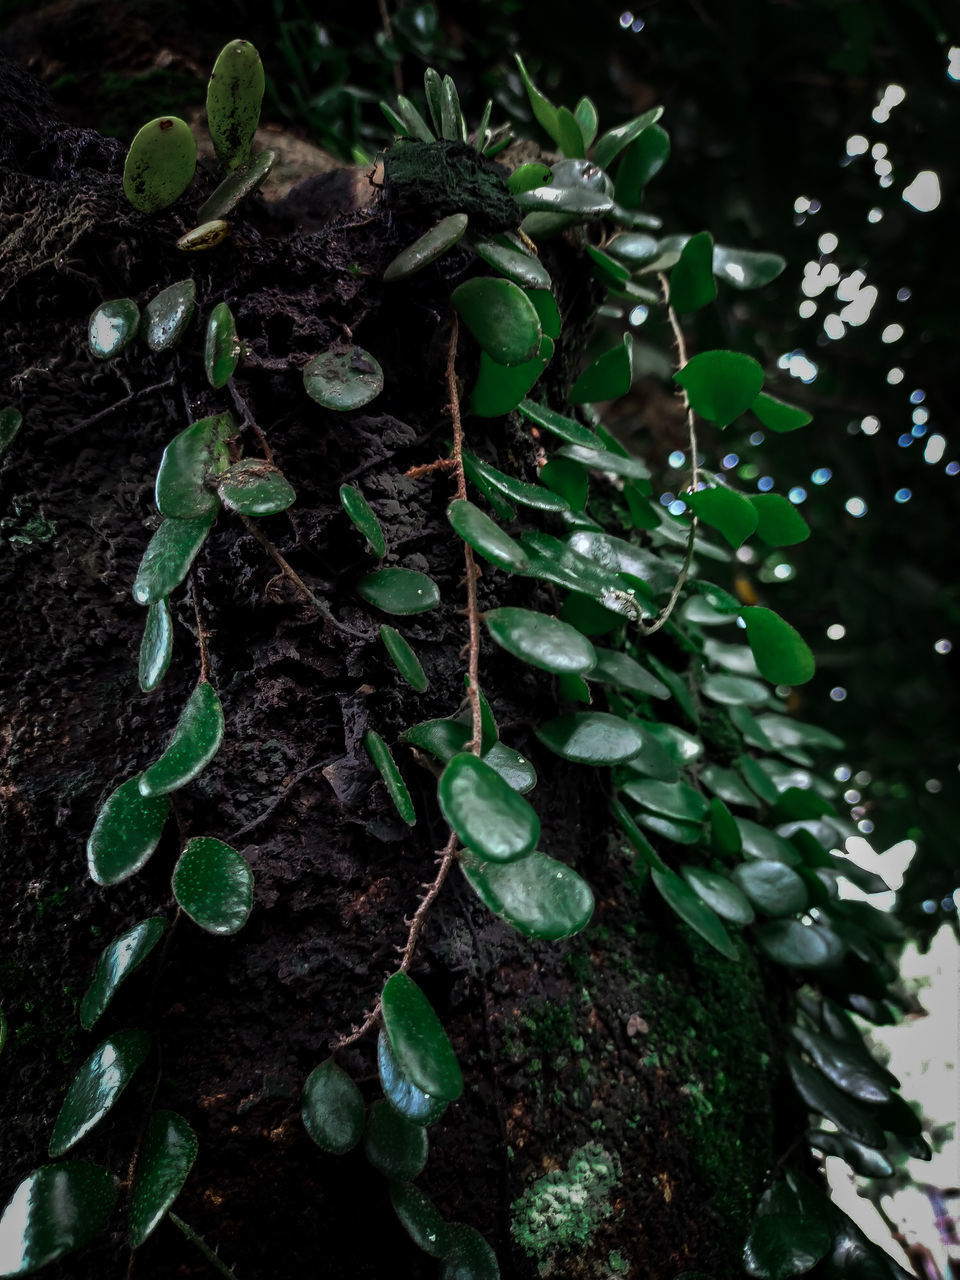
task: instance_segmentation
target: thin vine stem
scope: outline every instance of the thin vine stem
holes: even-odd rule
[[[168,1211],[168,1218],[221,1274],[231,1280],[239,1280],[232,1268],[222,1260],[219,1256],[193,1228],[172,1211]]]
[[[200,674],[200,683],[208,682],[209,677],[209,653],[207,641],[210,634],[204,625],[200,611],[195,578],[191,573],[190,580],[190,595],[196,621],[198,645],[201,665]]]

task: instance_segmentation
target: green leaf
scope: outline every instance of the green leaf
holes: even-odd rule
[[[760,288],[772,282],[787,266],[786,258],[771,252],[745,250],[718,245],[714,247],[712,268],[714,273],[736,289],[745,290]]]
[[[758,718],[758,724],[768,740],[768,749],[776,748],[782,751],[786,748],[805,747],[828,750],[843,750],[844,741],[820,726],[807,724],[790,716],[770,713]]]
[[[151,952],[166,929],[166,921],[156,916],[142,921],[125,932],[105,947],[100,955],[91,981],[81,1001],[79,1015],[81,1026],[86,1030],[90,1029],[108,1006],[121,982],[131,975]]]
[[[540,163],[526,163],[521,165],[510,174],[507,180],[508,191],[515,195],[542,186],[550,184],[553,178],[552,172],[547,165]]]
[[[424,92],[434,132],[440,137],[441,132],[443,85],[443,79],[434,67],[428,66],[424,72]]]
[[[536,735],[551,751],[565,759],[579,763],[597,765],[612,765],[624,763],[639,754],[643,746],[643,737],[634,724],[611,714],[593,711],[568,713],[546,722],[535,729]]]
[[[651,779],[638,780],[626,782],[622,789],[629,797],[644,808],[660,814],[693,823],[701,823],[706,816],[709,806],[705,798],[685,781],[667,782]]]
[[[439,258],[460,241],[468,226],[468,214],[456,213],[442,219],[395,257],[384,271],[383,280],[388,283],[407,278]]]
[[[261,459],[248,458],[233,464],[219,476],[217,488],[220,498],[226,507],[244,515],[260,517],[282,513],[295,501],[296,493],[283,474],[271,463]]]
[[[717,673],[711,673],[703,678],[700,687],[701,694],[722,705],[745,705],[765,703],[769,700],[769,689],[758,681],[747,677]]]
[[[518,406],[520,413],[536,426],[545,429],[569,443],[586,447],[590,449],[596,449],[598,441],[595,433],[591,430],[570,418],[560,414],[544,405],[525,399]]]
[[[515,54],[515,59],[535,118],[541,126],[554,142],[560,144],[558,117],[557,110],[541,92],[535,86],[527,71],[519,54]]]
[[[536,813],[491,766],[466,751],[453,757],[446,766],[438,785],[438,798],[444,817],[465,846],[489,861],[508,862],[527,856],[534,848],[540,835],[540,824]]]
[[[172,885],[174,895],[180,907],[202,929],[216,935],[229,935],[238,932],[249,918],[253,904],[253,876],[244,858],[229,845],[210,837],[195,837],[187,842],[173,872]]]
[[[749,499],[732,489],[718,485],[684,495],[684,501],[697,517],[720,531],[732,548],[738,548],[757,529],[758,515]]]
[[[633,336],[625,332],[621,344],[602,355],[583,371],[576,381],[569,395],[569,403],[576,405],[617,399],[629,392],[633,377]]]
[[[85,1162],[70,1161],[42,1167],[31,1172],[16,1188],[0,1219],[0,1253],[5,1277],[26,1275],[83,1246],[105,1228],[116,1200],[116,1181],[107,1170]]]
[[[431,1257],[443,1258],[450,1247],[447,1225],[432,1202],[415,1185],[393,1182],[390,1186],[390,1198],[399,1220],[416,1245]]]
[[[742,849],[742,839],[735,820],[723,800],[715,797],[710,803],[709,819],[710,825],[710,840],[713,851],[723,856],[732,856],[740,853]]]
[[[721,427],[725,427],[753,405],[763,384],[763,370],[756,360],[741,353],[725,350],[712,350],[693,356],[674,376],[674,380],[686,390],[692,410]]]
[[[343,1155],[355,1147],[363,1135],[365,1123],[365,1106],[359,1089],[352,1079],[332,1058],[328,1058],[310,1073],[304,1085],[301,1114],[304,1125],[311,1139],[322,1149],[333,1154]]]
[[[413,103],[403,95],[397,95],[397,111],[400,119],[403,123],[405,132],[411,137],[423,142],[432,143],[436,140],[431,130]]]
[[[666,752],[676,765],[684,767],[700,757],[703,753],[703,744],[699,739],[674,725],[660,722],[638,722],[646,736],[653,737]]]
[[[512,789],[522,795],[533,789],[537,781],[537,774],[532,764],[518,752],[497,741],[481,757],[484,762],[490,765]]]
[[[523,859],[505,864],[484,861],[470,854],[461,860],[460,866],[468,882],[487,907],[522,934],[544,940],[555,940],[572,936],[585,927],[593,913],[594,899],[590,887],[574,870],[536,850]]]
[[[670,305],[676,312],[690,312],[698,310],[716,299],[717,291],[712,269],[713,257],[713,240],[709,232],[705,231],[692,236],[684,246],[679,259],[671,271],[669,294]]]
[[[755,808],[759,807],[759,800],[735,771],[711,764],[704,767],[701,772],[701,780],[706,787],[728,804]]]
[[[810,1146],[826,1155],[838,1156],[846,1161],[854,1172],[866,1177],[883,1178],[893,1176],[894,1166],[883,1154],[857,1141],[845,1133],[817,1130],[807,1134],[807,1140]]]
[[[579,445],[564,445],[557,452],[557,456],[572,460],[584,467],[636,480],[646,480],[650,474],[648,467],[641,459],[632,456],[623,457],[611,451],[594,447],[587,448]],[[624,546],[623,542],[618,539],[612,539],[613,544]],[[634,555],[637,549],[633,548]]]
[[[521,224],[521,229],[532,238],[543,233],[537,223],[527,221],[531,217],[546,217],[553,221],[559,214],[563,219],[563,223],[555,229],[562,229],[562,225],[597,217],[610,212],[614,202],[606,192],[579,185],[564,186],[555,182],[554,185],[539,187],[519,193],[515,198],[518,206],[529,215]]]
[[[666,685],[638,662],[625,653],[615,650],[610,650],[597,647],[594,651],[596,655],[596,663],[586,677],[591,681],[607,684],[658,699],[669,698],[670,692]]]
[[[133,587],[133,596],[138,604],[147,605],[166,599],[185,577],[205,540],[216,517],[216,512],[212,511],[206,517],[186,520],[166,518],[154,534],[143,555]]]
[[[765,922],[756,928],[756,938],[762,950],[776,962],[788,967],[815,971],[833,968],[842,962],[844,955],[844,945],[833,931],[817,924],[805,925],[796,919],[779,919]]]
[[[150,1047],[150,1036],[140,1028],[117,1032],[100,1044],[82,1065],[71,1084],[55,1122],[49,1146],[49,1154],[53,1157],[60,1157],[93,1128],[113,1105],[145,1058]]]
[[[481,259],[501,274],[526,290],[549,291],[551,280],[550,275],[537,256],[532,253],[518,240],[516,244],[506,241],[506,236],[498,239],[476,236],[471,239],[471,247]]]
[[[473,278],[458,286],[451,295],[451,302],[483,350],[499,364],[510,366],[522,364],[532,359],[537,354],[542,334],[538,315],[531,301],[517,285],[506,279],[494,278]]]
[[[470,1225],[453,1223],[447,1226],[447,1251],[444,1255],[440,1280],[500,1280],[500,1271],[494,1252],[480,1233]]]
[[[218,55],[208,83],[206,102],[208,127],[217,157],[229,172],[247,165],[259,120],[265,85],[264,70],[257,50],[248,41],[237,39],[227,44]]]
[[[812,1110],[820,1113],[858,1141],[870,1147],[881,1150],[887,1146],[883,1130],[868,1110],[839,1090],[816,1070],[792,1054],[786,1053],[787,1064],[796,1087],[807,1106]]]
[[[610,810],[636,851],[640,854],[647,867],[667,871],[667,867],[663,860],[641,831],[629,812],[619,799],[613,798],[610,802]]]
[[[745,1272],[756,1280],[785,1280],[808,1272],[829,1252],[834,1232],[824,1222],[802,1217],[798,1206],[795,1213],[769,1213],[755,1218],[743,1254]]]
[[[602,284],[611,289],[617,289],[625,285],[630,279],[630,272],[628,268],[610,255],[594,246],[588,244],[584,248],[593,265],[594,274]]]
[[[213,309],[209,318],[205,337],[204,358],[204,369],[208,381],[215,390],[224,387],[235,371],[241,354],[241,347],[234,318],[227,303],[221,301]]]
[[[464,499],[455,499],[448,505],[447,518],[457,534],[474,550],[478,552],[494,565],[507,572],[521,572],[528,567],[527,558],[521,546],[495,522],[472,503]]]
[[[88,326],[88,343],[92,355],[99,360],[112,358],[125,348],[136,335],[140,322],[139,308],[131,299],[123,298],[101,303],[91,315]]]
[[[449,1040],[430,1002],[417,985],[404,972],[396,972],[388,979],[383,988],[381,1003],[384,1028],[400,1072],[421,1091],[444,1101],[453,1101],[462,1094],[463,1084],[462,1073]]]
[[[376,359],[367,351],[359,346],[341,343],[332,346],[308,362],[303,369],[303,381],[307,395],[325,408],[339,412],[360,408],[375,399],[383,389],[383,371]]]
[[[436,608],[440,602],[439,588],[430,577],[417,571],[400,568],[378,569],[364,576],[356,584],[356,591],[366,602],[383,611],[397,615],[410,615],[425,612]]]
[[[773,611],[759,606],[744,608],[742,615],[746,628],[747,639],[761,674],[774,684],[799,685],[811,680],[815,670],[814,658],[809,648],[798,632]]]
[[[861,1040],[850,1043],[805,1027],[795,1026],[791,1030],[794,1037],[811,1057],[818,1068],[828,1079],[845,1093],[863,1102],[881,1104],[890,1102],[897,1082],[895,1077],[872,1058]]]
[[[496,643],[521,660],[541,669],[559,674],[565,673],[582,674],[592,669],[596,662],[596,654],[592,644],[574,628],[552,616],[516,607],[505,607],[485,613],[484,618],[488,631]]]
[[[155,482],[155,500],[161,515],[176,520],[197,520],[216,512],[219,506],[218,496],[208,485],[209,478],[222,472],[229,466],[229,450],[226,443],[236,431],[236,423],[230,413],[199,419],[173,438],[164,451]]]
[[[762,391],[757,397],[752,407],[752,411],[765,427],[776,432],[788,432],[810,424],[813,416],[804,410],[777,399]]]
[[[628,264],[634,272],[656,259],[660,253],[659,242],[655,237],[643,232],[620,233],[607,243],[607,252],[614,257]]]
[[[580,99],[575,108],[574,115],[580,127],[584,143],[587,148],[592,145],[597,133],[598,123],[598,113],[595,105],[590,98],[585,96]]]
[[[586,506],[589,494],[589,483],[588,474],[580,464],[562,457],[555,457],[542,467],[540,473],[540,481],[567,501],[572,510],[583,512]]]
[[[672,871],[662,871],[652,868],[651,876],[658,891],[673,911],[720,953],[726,958],[732,960],[740,960],[739,949],[729,936],[717,915],[694,891],[690,886]]]
[[[385,1031],[381,1030],[378,1039],[378,1067],[382,1089],[388,1102],[405,1118],[415,1124],[429,1126],[441,1117],[447,1106],[447,1101],[429,1094],[418,1088],[404,1075]]]
[[[405,1182],[412,1181],[422,1170],[426,1162],[428,1151],[428,1141],[425,1127],[413,1123],[404,1117],[383,1099],[372,1103],[368,1113],[364,1146],[366,1157],[377,1171],[389,1178]]]
[[[539,379],[553,354],[554,346],[552,339],[545,336],[541,340],[540,351],[534,358],[519,365],[507,367],[490,358],[485,352],[481,352],[479,372],[471,394],[469,405],[470,414],[483,418],[501,417],[515,409]]]
[[[748,819],[739,817],[735,819],[743,844],[743,851],[752,858],[777,862],[789,867],[796,868],[802,864],[801,856],[794,846],[774,832]]]
[[[703,833],[701,825],[681,821],[648,811],[644,810],[637,814],[637,821],[645,827],[673,843],[691,845],[696,845],[702,842]]]
[[[144,797],[139,788],[139,776],[122,783],[107,799],[100,810],[86,847],[89,874],[96,883],[103,885],[115,884],[138,871],[148,860],[158,845],[169,808],[169,802],[165,796]]]
[[[195,305],[196,286],[192,278],[175,283],[159,292],[144,308],[141,323],[141,332],[150,349],[157,353],[169,350],[177,345],[192,317]]]
[[[381,559],[386,554],[386,540],[379,522],[373,510],[361,492],[352,485],[342,484],[339,490],[339,496],[342,507],[350,520],[367,541],[374,555]]]
[[[390,751],[379,734],[372,730],[368,730],[364,739],[366,748],[374,764],[380,773],[389,794],[400,816],[407,825],[412,826],[416,824],[416,812],[409,792]]]
[[[562,328],[562,321],[556,300],[550,289],[546,288],[527,288],[525,292],[533,305],[539,317],[544,338],[549,338],[553,340],[559,338]],[[541,343],[541,354],[545,345]]]
[[[657,124],[651,124],[641,131],[625,150],[617,172],[615,187],[615,197],[618,204],[628,209],[637,209],[641,203],[643,188],[665,165],[669,157],[671,148],[669,134]]]
[[[197,220],[201,223],[212,220],[225,218],[240,202],[258,189],[272,170],[278,155],[274,150],[264,150],[254,155],[249,164],[229,175],[197,210]]]
[[[557,118],[558,144],[560,149],[565,156],[571,158],[584,158],[586,149],[582,132],[574,114],[564,106],[560,106],[557,110]]]
[[[186,1120],[173,1111],[157,1111],[151,1115],[141,1147],[130,1194],[129,1224],[128,1235],[131,1248],[139,1248],[158,1225],[179,1194],[196,1158],[198,1147],[196,1135]]]
[[[753,909],[743,892],[725,876],[702,867],[686,867],[681,867],[681,874],[698,896],[719,916],[738,924],[751,924],[755,917]]]
[[[23,421],[23,417],[19,410],[12,406],[6,406],[0,410],[0,457],[4,453],[18,433]]]
[[[711,662],[741,676],[756,677],[760,674],[748,645],[738,643],[728,644],[708,638],[704,643],[703,654]]]
[[[414,651],[405,639],[395,629],[384,624],[380,628],[380,637],[391,658],[400,673],[410,686],[419,692],[425,692],[428,686],[428,681],[421,664]]]
[[[783,546],[794,545],[806,540],[810,534],[810,528],[793,504],[786,498],[781,495],[770,493],[752,495],[750,500],[758,514],[757,535],[770,546]]]
[[[172,655],[173,639],[172,623],[168,606],[165,598],[152,603],[149,607],[139,654],[139,683],[143,692],[150,692],[159,686],[168,670]]]
[[[792,869],[777,861],[761,859],[742,864],[734,869],[733,876],[736,883],[758,910],[770,916],[783,916],[795,914],[805,909],[810,901],[804,880]]]
[[[441,93],[441,135],[443,139],[451,141],[466,141],[466,127],[460,104],[459,97],[454,81],[449,75],[445,75],[442,80]]]
[[[569,511],[569,504],[559,495],[553,493],[540,484],[529,483],[508,475],[481,461],[468,451],[464,451],[463,459],[468,478],[474,483],[479,479],[512,501],[536,510],[559,511]]]
[[[221,744],[224,730],[224,720],[220,701],[214,688],[208,681],[201,680],[192,693],[176,726],[165,752],[139,776],[138,785],[142,796],[160,796],[181,788],[198,775],[215,756]]]
[[[738,762],[742,775],[746,782],[762,801],[769,805],[775,805],[779,797],[779,791],[768,775],[755,759],[748,755],[744,755],[739,758]]]
[[[641,115],[624,124],[607,131],[599,138],[594,149],[594,162],[603,170],[608,169],[620,153],[635,140],[649,126],[657,123],[663,114],[663,108],[658,106],[650,109]]]
[[[153,119],[141,128],[132,141],[125,160],[123,176],[123,190],[130,204],[140,212],[150,214],[168,206],[180,197],[192,181],[196,167],[197,151],[195,139],[188,125],[178,117],[164,116]]]

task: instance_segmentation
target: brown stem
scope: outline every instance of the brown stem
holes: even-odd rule
[[[190,595],[195,615],[197,631],[197,637],[201,663],[200,678],[201,683],[207,682],[209,678],[209,654],[207,641],[210,634],[204,626],[199,607],[195,578],[191,573],[190,580]]]

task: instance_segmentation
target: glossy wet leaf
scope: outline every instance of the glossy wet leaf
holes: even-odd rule
[[[740,888],[725,876],[703,867],[686,866],[681,868],[682,876],[694,891],[717,915],[734,923],[747,925],[755,919],[752,906]]]
[[[793,870],[780,862],[762,859],[744,863],[733,870],[733,879],[758,910],[769,916],[783,916],[792,915],[805,909],[809,903],[809,894],[803,879]]]
[[[418,571],[400,568],[388,568],[378,570],[366,575],[357,582],[355,590],[366,602],[385,612],[397,615],[412,615],[435,609],[440,603],[439,589],[433,579]]]
[[[373,510],[361,492],[352,485],[345,484],[340,486],[339,495],[341,504],[349,519],[367,540],[374,555],[381,559],[386,554],[386,540],[379,522]]]
[[[483,418],[500,417],[515,409],[538,381],[553,354],[554,345],[552,340],[544,336],[541,340],[539,352],[534,358],[521,364],[508,367],[496,362],[481,350],[479,372],[470,397],[469,410],[472,415]]]
[[[378,1039],[377,1055],[380,1080],[385,1098],[405,1119],[422,1126],[428,1126],[438,1120],[447,1107],[447,1100],[433,1096],[418,1088],[404,1075],[385,1031],[381,1030]]]
[[[623,457],[608,450],[595,447],[588,448],[581,445],[564,445],[557,452],[557,456],[577,462],[582,467],[640,481],[646,481],[649,476],[649,468],[641,459],[633,457]]]
[[[367,730],[364,740],[367,751],[380,774],[397,811],[404,822],[411,826],[416,824],[416,812],[409,792],[390,751],[381,737],[374,730]]]
[[[509,366],[522,364],[532,359],[537,353],[542,335],[539,318],[533,305],[522,289],[509,280],[497,278],[474,278],[458,286],[451,295],[451,303],[482,348],[497,363]]]
[[[802,864],[802,858],[798,850],[780,835],[749,819],[737,817],[735,820],[742,839],[744,853],[752,858],[778,862],[788,867],[795,868]]]
[[[500,1280],[500,1270],[493,1250],[480,1233],[474,1227],[460,1223],[450,1223],[447,1229],[446,1248],[439,1280]]]
[[[463,751],[449,761],[438,785],[438,798],[444,817],[465,846],[488,861],[509,862],[526,856],[535,848],[540,832],[540,823],[535,810],[488,764]]]
[[[591,670],[596,662],[596,653],[590,641],[571,626],[552,616],[517,607],[503,607],[484,614],[484,621],[491,636],[498,644],[516,657],[538,668],[558,674],[582,674]]]
[[[744,608],[742,615],[746,628],[747,639],[761,674],[773,684],[796,685],[803,684],[811,679],[815,670],[815,662],[809,647],[797,631],[772,610],[757,606]]]
[[[594,274],[600,282],[608,288],[615,289],[622,287],[630,280],[630,272],[629,268],[604,251],[588,244],[585,248],[587,255],[591,261]]]
[[[702,680],[700,690],[702,695],[722,705],[754,705],[767,702],[770,696],[769,689],[758,681],[748,677],[716,673],[711,673]]]
[[[227,303],[221,301],[213,309],[209,318],[205,338],[204,367],[207,380],[214,389],[223,388],[232,376],[239,362],[241,347],[234,318]]]
[[[228,413],[204,418],[193,423],[178,434],[165,448],[155,481],[155,500],[160,513],[170,519],[181,521],[197,520],[216,512],[220,505],[216,492],[208,486],[209,479],[229,467],[229,451],[227,442],[237,429],[232,415]]]
[[[702,843],[703,830],[701,825],[675,819],[647,810],[640,810],[636,815],[638,823],[674,844],[695,845]]]
[[[536,771],[530,761],[513,749],[500,742],[496,742],[481,757],[484,762],[490,765],[512,789],[522,795],[533,789],[537,781]]]
[[[124,165],[123,188],[128,201],[138,211],[150,214],[170,205],[182,195],[195,174],[197,153],[196,142],[188,125],[179,117],[163,116],[151,120],[138,131],[129,148]]]
[[[751,496],[750,501],[756,510],[758,518],[756,533],[767,544],[774,547],[794,545],[804,541],[810,536],[810,527],[793,504],[785,497],[779,494],[768,493]]]
[[[218,495],[226,507],[244,515],[259,517],[278,514],[287,509],[296,500],[296,493],[286,478],[273,464],[261,459],[247,458],[233,464],[219,476],[217,487]]]
[[[569,504],[559,495],[552,492],[540,484],[529,483],[508,475],[481,461],[465,450],[464,463],[468,477],[473,483],[475,475],[511,501],[536,510],[557,511],[569,511]]]
[[[176,243],[177,250],[188,252],[195,252],[206,251],[215,247],[224,241],[230,233],[230,226],[224,219],[214,219],[202,223],[191,229],[179,238]]]
[[[466,128],[455,83],[450,75],[444,75],[441,86],[441,137],[446,140],[453,141],[466,141]]]
[[[610,802],[610,811],[633,847],[640,855],[647,867],[654,868],[665,871],[669,869],[666,864],[641,830],[624,804],[615,797]]]
[[[388,283],[406,278],[427,266],[452,248],[463,236],[468,224],[468,215],[461,212],[443,218],[395,257],[384,271],[383,280]]]
[[[693,356],[674,376],[674,380],[685,390],[694,412],[724,428],[753,405],[763,384],[763,370],[756,360],[741,353],[725,350],[711,350]]]
[[[852,1044],[807,1027],[794,1026],[791,1030],[794,1037],[824,1075],[845,1093],[865,1103],[886,1103],[891,1100],[896,1082],[889,1072],[873,1059],[861,1041]]]
[[[810,1146],[826,1155],[838,1156],[846,1161],[854,1172],[866,1177],[883,1178],[893,1176],[894,1166],[882,1153],[857,1141],[845,1133],[817,1130],[807,1134],[807,1140]]]
[[[548,184],[552,181],[552,173],[549,167],[545,164],[533,162],[522,164],[510,174],[507,180],[508,189],[514,195]]]
[[[701,772],[701,780],[706,787],[728,804],[756,808],[760,805],[757,797],[734,770],[711,764],[705,766]]]
[[[366,1113],[364,1102],[359,1089],[350,1076],[329,1057],[310,1073],[304,1085],[301,1114],[304,1125],[311,1139],[322,1149],[333,1154],[345,1154],[358,1144],[364,1132]]]
[[[411,137],[424,142],[431,143],[435,141],[433,133],[412,101],[403,95],[398,95],[396,100],[398,116],[402,123],[404,132]]]
[[[526,288],[525,292],[536,310],[540,320],[543,337],[553,340],[559,338],[562,328],[562,319],[560,315],[556,299],[549,288]],[[543,353],[545,345],[542,340],[541,345],[541,354]]]
[[[756,1280],[786,1280],[810,1271],[829,1251],[833,1238],[833,1231],[826,1223],[801,1216],[799,1208],[793,1213],[768,1213],[754,1218],[743,1254],[745,1273]]]
[[[555,183],[527,190],[515,196],[518,207],[528,214],[521,225],[525,233],[535,239],[542,236],[543,230],[534,219],[548,219],[552,224],[554,217],[558,219],[556,230],[575,222],[597,217],[610,212],[613,208],[613,199],[603,190],[593,190],[580,185],[568,186]]]
[[[789,1052],[785,1058],[796,1088],[809,1108],[823,1115],[843,1131],[868,1146],[880,1150],[885,1149],[886,1141],[882,1127],[873,1117],[869,1110],[838,1089],[818,1071]]]
[[[629,145],[649,126],[656,123],[662,117],[663,107],[657,106],[636,117],[624,124],[606,131],[597,141],[594,150],[594,162],[603,170],[607,170],[620,153]]]
[[[163,1110],[151,1115],[140,1150],[130,1194],[128,1238],[131,1248],[136,1249],[151,1235],[179,1194],[196,1158],[198,1143],[195,1133],[185,1119],[175,1112]]]
[[[628,209],[637,209],[642,199],[643,188],[665,165],[669,157],[671,148],[669,134],[657,124],[649,124],[625,150],[617,171],[615,187],[616,202]]]
[[[450,1247],[447,1225],[433,1203],[415,1185],[393,1182],[390,1186],[390,1198],[395,1211],[401,1223],[415,1244],[431,1257],[443,1257]]]
[[[139,653],[138,671],[140,687],[143,692],[150,692],[160,685],[168,669],[172,655],[173,639],[172,621],[166,600],[159,600],[149,606]]]
[[[758,718],[758,723],[772,746],[781,749],[793,747],[809,747],[814,749],[841,750],[844,746],[843,740],[821,726],[809,724],[786,715],[769,713]]]
[[[529,75],[519,54],[514,55],[535,119],[548,134],[554,142],[559,144],[557,114],[557,110],[537,88]]]
[[[417,655],[405,639],[395,629],[384,624],[380,628],[380,637],[397,669],[410,686],[419,692],[425,692],[428,686],[428,681]]]
[[[526,399],[518,405],[520,413],[536,426],[548,431],[569,443],[592,449],[597,448],[598,440],[595,432],[572,419],[536,402]]]
[[[672,910],[722,955],[728,959],[737,961],[740,957],[739,951],[716,914],[685,881],[671,871],[663,871],[653,868],[650,873],[655,886]]]
[[[253,876],[245,859],[229,845],[210,837],[195,837],[187,842],[173,872],[172,885],[175,898],[182,909],[202,929],[216,935],[230,935],[240,930],[249,918],[253,904]]]
[[[643,232],[628,232],[615,236],[607,245],[607,253],[627,264],[635,271],[653,261],[660,255],[659,242],[655,237]]]
[[[86,1162],[67,1161],[37,1168],[20,1182],[0,1217],[0,1261],[5,1277],[27,1275],[87,1243],[106,1227],[116,1199],[116,1183],[112,1174],[100,1167]]]
[[[382,391],[384,381],[382,368],[371,354],[359,346],[340,343],[332,346],[308,362],[303,369],[303,378],[306,394],[325,408],[339,412],[360,408],[375,399]]]
[[[698,310],[715,299],[717,291],[713,273],[713,240],[709,232],[705,231],[692,236],[683,247],[679,260],[671,271],[669,293],[670,304],[675,311],[682,313]]]
[[[169,808],[169,802],[165,796],[145,797],[140,790],[138,776],[121,784],[105,801],[98,815],[86,847],[89,874],[96,883],[103,885],[115,884],[133,874],[145,864],[158,845]]]
[[[208,127],[217,157],[229,172],[247,165],[260,114],[265,85],[264,71],[257,49],[248,41],[237,39],[227,44],[218,55],[208,82],[206,101]]]
[[[269,174],[277,159],[277,152],[270,150],[264,150],[254,155],[249,164],[231,173],[214,191],[198,209],[197,216],[199,222],[223,218],[235,208],[240,202],[258,189]]]
[[[641,725],[644,734],[655,739],[675,764],[684,767],[700,757],[704,750],[702,742],[690,733],[674,725],[662,722],[648,722]]]
[[[778,789],[761,765],[752,757],[748,755],[742,755],[738,761],[741,772],[745,781],[761,800],[770,805],[776,805],[779,795]]]
[[[112,1107],[146,1056],[150,1045],[148,1032],[138,1029],[118,1031],[100,1044],[83,1064],[72,1081],[54,1124],[48,1151],[52,1157],[61,1156],[81,1139]]]
[[[196,284],[191,278],[174,283],[158,293],[144,308],[141,323],[141,332],[150,349],[155,352],[171,350],[178,343],[190,321],[194,312],[196,293]]]
[[[522,547],[493,520],[468,500],[456,499],[448,505],[447,517],[455,532],[471,547],[494,565],[508,572],[521,572],[527,568],[528,562]]]
[[[151,952],[166,930],[166,921],[157,916],[138,923],[105,947],[98,959],[92,979],[81,1001],[79,1015],[81,1026],[86,1030],[90,1029],[108,1006],[121,982],[131,975]]]
[[[587,711],[566,714],[544,723],[535,729],[537,737],[552,751],[563,758],[574,762],[601,766],[620,764],[630,760],[642,750],[643,737],[635,725],[617,716],[602,712]]]
[[[776,432],[788,432],[809,424],[812,420],[812,415],[806,411],[775,398],[766,393],[761,392],[757,397],[752,407],[752,411],[765,427]]]
[[[656,813],[693,823],[703,822],[709,807],[706,799],[685,781],[667,782],[654,779],[636,779],[623,784],[622,791],[644,808]]]
[[[88,326],[88,343],[91,352],[97,359],[110,359],[123,350],[136,335],[140,324],[140,310],[129,297],[101,303],[91,315]]]
[[[386,1177],[403,1182],[412,1181],[422,1170],[427,1160],[428,1142],[426,1128],[408,1120],[384,1100],[378,1100],[372,1104],[368,1112],[364,1146],[366,1157],[375,1169]]]
[[[581,373],[570,392],[569,403],[576,405],[617,399],[629,391],[633,376],[633,336],[627,332],[619,345],[604,353]]]
[[[462,1073],[448,1038],[430,1002],[415,982],[402,972],[396,972],[388,979],[384,986],[381,998],[381,1007],[385,1031],[399,1070],[417,1088],[435,1098],[451,1102],[460,1096],[463,1086]]]
[[[660,679],[630,656],[620,651],[595,647],[596,661],[595,665],[586,675],[590,681],[607,684],[636,693],[659,699],[664,699],[670,697],[670,691]]]
[[[578,463],[562,457],[554,457],[540,469],[540,482],[563,497],[574,511],[584,512],[589,494],[589,479],[586,470]]]
[[[832,968],[842,962],[845,952],[843,944],[833,931],[817,924],[805,925],[796,919],[779,919],[764,922],[756,929],[756,938],[761,948],[770,958],[787,967],[814,971]]]
[[[138,785],[142,796],[161,796],[180,788],[197,776],[215,756],[222,742],[224,727],[223,714],[219,698],[213,686],[208,681],[201,681],[193,691],[174,730],[167,748],[159,758],[139,776]]]
[[[537,256],[533,254],[519,242],[515,245],[509,242],[504,243],[504,237],[494,238],[475,236],[471,241],[471,247],[477,256],[502,275],[525,290],[549,290],[551,282],[550,274]]]
[[[780,275],[787,265],[786,259],[776,253],[740,249],[716,245],[713,254],[713,271],[720,278],[738,290],[748,290],[764,287]]]
[[[571,868],[537,851],[523,859],[505,864],[486,862],[475,856],[468,856],[461,860],[461,869],[471,886],[488,908],[524,935],[544,940],[555,940],[575,935],[590,921],[595,901],[589,885]]]
[[[216,517],[214,510],[205,517],[194,519],[164,519],[146,548],[133,585],[133,595],[138,604],[149,605],[167,598],[186,576]]]
[[[715,797],[710,802],[709,815],[710,844],[714,852],[726,857],[738,854],[742,851],[742,838],[733,816],[722,799]]]
[[[735,550],[757,529],[758,514],[749,499],[734,490],[718,485],[692,493],[685,494],[683,499],[698,518],[718,530]]]

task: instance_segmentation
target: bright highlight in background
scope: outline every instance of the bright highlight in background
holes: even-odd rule
[[[936,171],[924,170],[917,174],[914,180],[904,190],[902,194],[903,200],[919,211],[924,212],[932,211],[939,206],[941,199],[940,183]]]

